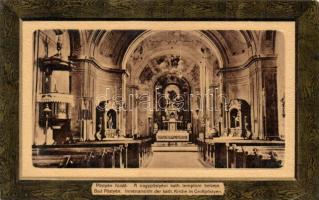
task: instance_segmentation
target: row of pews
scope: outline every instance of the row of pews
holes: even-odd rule
[[[110,140],[100,141],[78,142],[74,144],[54,145],[34,145],[32,149],[32,154],[33,164],[35,167],[50,168],[139,168],[145,166],[152,156],[151,143],[151,138],[134,140],[129,138],[126,138],[122,140]]]
[[[235,139],[223,138],[216,138],[212,139],[204,139],[206,140],[198,139],[198,150],[200,159],[206,167],[223,168],[277,168],[282,167],[284,161],[285,145],[284,141],[276,141],[254,140]]]

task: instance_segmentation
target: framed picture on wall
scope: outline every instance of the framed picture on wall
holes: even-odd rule
[[[6,183],[1,191],[3,198],[56,199],[63,193],[66,199],[78,198],[91,199],[117,195],[207,195],[222,195],[226,198],[236,194],[241,198],[256,196],[259,191],[273,191],[269,194],[262,192],[260,198],[298,198],[302,195],[315,198],[317,194],[316,177],[317,150],[311,147],[316,140],[315,133],[315,66],[317,62],[316,48],[318,34],[313,27],[318,17],[317,4],[312,2],[259,2],[255,5],[245,2],[194,2],[190,4],[203,8],[210,5],[203,13],[194,7],[167,1],[167,12],[163,12],[161,4],[151,5],[138,2],[135,6],[125,3],[133,11],[126,15],[126,8],[117,3],[101,2],[85,8],[70,2],[66,4],[49,4],[49,13],[42,13],[45,7],[41,5],[35,15],[28,12],[35,10],[35,4],[29,2],[25,5],[6,2],[2,13],[4,33],[0,38],[9,49],[3,51],[4,66],[3,83],[8,92],[3,95],[3,113],[11,123],[4,123],[4,142],[3,165],[6,172],[2,175]],[[64,9],[69,10],[70,15],[55,18]],[[154,13],[165,16],[165,20],[155,17]],[[178,10],[182,11],[186,16],[180,19]],[[19,97],[19,101],[7,101]],[[285,8],[289,8],[287,12],[280,12]],[[18,55],[19,59],[13,59],[13,55]],[[84,12],[75,12],[76,8]],[[47,183],[40,187],[38,183]]]

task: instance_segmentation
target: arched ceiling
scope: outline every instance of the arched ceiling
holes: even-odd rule
[[[208,66],[212,68],[215,66],[220,66],[223,62],[222,58],[218,49],[212,41],[201,31],[147,31],[142,34],[132,42],[128,48],[126,53],[123,58],[122,67],[126,69],[130,75],[132,81],[140,80],[141,83],[148,81],[154,82],[157,76],[164,74],[174,74],[177,76],[182,75],[187,78],[190,84],[198,85],[198,76],[199,72],[197,72],[201,66]]]
[[[109,31],[105,30],[69,30],[68,32],[70,36],[71,48],[71,57],[79,57],[77,58],[86,57],[93,58],[108,67],[120,66],[121,60],[129,44],[140,34],[145,31],[134,30],[134,31],[113,30]]]
[[[263,31],[215,30],[189,31],[156,31],[134,30],[114,30],[110,31],[102,30],[84,30],[77,32],[73,30],[69,31],[71,43],[71,54],[81,56],[91,57],[95,59],[100,63],[108,67],[123,68],[123,62],[125,62],[125,57],[132,45],[135,44],[135,50],[130,52],[132,60],[137,59],[138,55],[148,56],[152,59],[162,56],[160,52],[167,55],[179,55],[183,57],[188,57],[197,62],[204,56],[212,56],[211,60],[217,60],[222,67],[230,67],[242,65],[252,56],[261,53],[261,42]],[[139,41],[140,45],[136,45],[136,42],[139,38],[143,38]],[[146,39],[142,37],[146,35]],[[211,44],[207,43],[209,40]]]
[[[248,45],[243,35],[240,31],[236,31],[231,30],[227,31],[217,31],[221,34],[225,41],[227,45],[227,47],[232,55],[237,55],[245,52],[249,46]]]

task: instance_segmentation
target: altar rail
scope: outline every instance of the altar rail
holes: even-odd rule
[[[198,138],[198,150],[201,161],[208,167],[223,168],[277,168],[282,167],[284,162],[285,152],[285,145],[284,141],[268,141],[262,140],[224,139],[207,139],[204,141]]]
[[[51,168],[139,168],[145,166],[148,162],[152,155],[151,144],[151,139],[144,139],[138,140],[128,139],[126,140],[94,141],[95,142],[79,142],[74,144],[56,145],[41,145],[33,146],[33,151],[32,156],[34,167]]]

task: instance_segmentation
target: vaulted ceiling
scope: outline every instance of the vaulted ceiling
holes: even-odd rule
[[[262,40],[265,39],[265,31],[252,31],[218,30],[188,31],[156,31],[134,30],[114,30],[110,31],[102,30],[90,30],[80,31],[70,30],[71,52],[71,56],[85,56],[94,58],[109,67],[115,67],[122,68],[124,58],[128,49],[134,46],[135,48],[130,54],[135,60],[138,54],[145,56],[157,54],[162,57],[158,52],[162,52],[168,54],[173,54],[173,50],[178,54],[182,56],[188,54],[189,58],[198,60],[200,56],[209,51],[210,56],[220,59],[223,66],[219,67],[228,67],[237,66],[243,63],[252,56],[258,54],[263,53],[263,48],[261,48]],[[136,46],[136,41],[140,42]],[[212,50],[212,46],[217,47]],[[210,40],[211,44],[206,43]],[[218,52],[213,53],[216,49]]]

